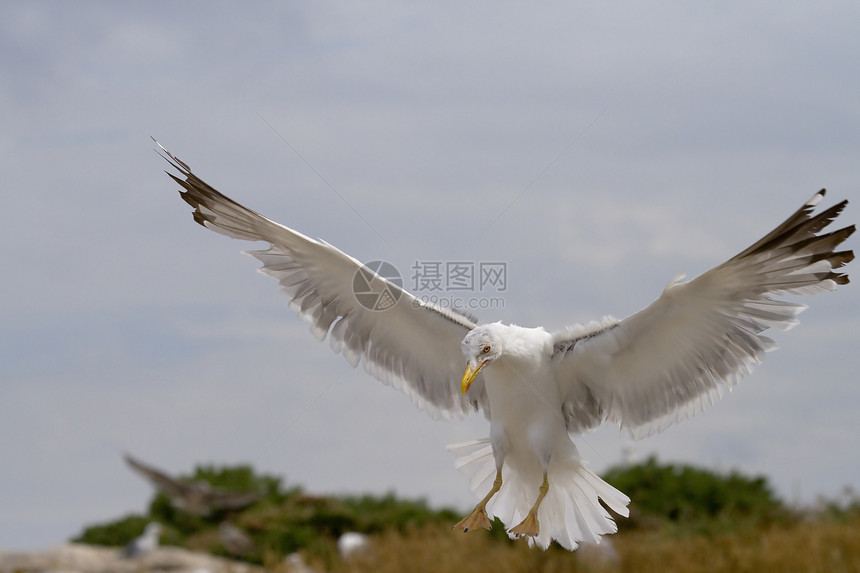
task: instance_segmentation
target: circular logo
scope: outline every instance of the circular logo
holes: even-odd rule
[[[358,303],[371,311],[384,311],[394,306],[401,295],[403,283],[401,276],[396,267],[385,261],[372,261],[363,265],[355,272],[353,280],[353,294]]]

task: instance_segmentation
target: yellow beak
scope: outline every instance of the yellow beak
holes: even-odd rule
[[[480,363],[478,367],[473,370],[471,364],[467,364],[467,368],[462,379],[461,386],[461,392],[465,394],[480,371],[487,362],[487,361]]]

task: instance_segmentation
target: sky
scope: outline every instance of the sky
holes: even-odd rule
[[[4,207],[0,213],[0,549],[32,549],[61,544],[90,525],[145,511],[153,491],[121,462],[124,451],[171,473],[191,473],[196,464],[248,464],[316,494],[394,493],[467,510],[472,502],[466,478],[457,473],[444,445],[487,435],[484,416],[449,422],[436,421],[313,338],[270,278],[255,273],[256,262],[239,251],[258,247],[216,235],[195,224],[151,138],[155,137],[217,189],[274,220],[333,244],[362,261],[389,261],[416,295],[467,305],[479,319],[555,329],[608,314],[622,318],[649,304],[679,271],[694,276],[733,256],[779,223],[822,187],[829,189],[825,204],[850,199],[842,224],[857,223],[860,144],[860,8],[855,2],[581,3],[191,2],[6,2],[0,8],[0,186]],[[860,292],[855,284],[809,298],[799,328],[773,335],[781,347],[729,395],[693,419],[632,445],[611,425],[576,440],[582,454],[596,471],[653,454],[662,460],[767,477],[783,500],[804,504],[860,486],[860,352]],[[466,290],[429,288],[430,269],[452,269],[500,263],[506,279]]]

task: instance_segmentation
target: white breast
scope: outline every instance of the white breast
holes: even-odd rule
[[[491,415],[491,432],[495,447],[503,448],[508,462],[513,465],[534,465],[537,460],[546,463],[557,448],[569,448],[571,444],[567,434],[565,422],[561,408],[561,397],[551,367],[549,356],[549,335],[542,329],[528,329],[513,326],[508,335],[509,348],[507,352],[484,371]]]

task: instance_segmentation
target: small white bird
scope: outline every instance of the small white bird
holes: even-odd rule
[[[153,551],[158,548],[160,535],[163,527],[157,522],[150,522],[145,528],[143,534],[130,542],[124,549],[122,555],[126,558],[132,558],[142,556]]]
[[[346,532],[339,536],[337,543],[338,551],[342,559],[347,559],[353,556],[361,553],[365,551],[369,548],[369,538],[364,534],[356,532]]]
[[[319,340],[325,339],[354,366],[361,362],[370,374],[408,394],[418,406],[435,416],[458,416],[480,408],[490,421],[490,438],[451,446],[459,467],[471,477],[471,489],[481,500],[470,514],[455,526],[465,531],[490,525],[488,513],[503,520],[512,536],[525,536],[544,549],[553,539],[571,551],[582,541],[596,544],[602,535],[616,531],[616,524],[598,500],[625,517],[629,499],[589,470],[570,438],[606,421],[618,423],[636,436],[650,434],[699,411],[752,369],[776,344],[762,333],[772,327],[789,329],[805,306],[777,299],[776,295],[817,293],[848,283],[848,276],[834,271],[853,259],[853,252],[834,250],[855,231],[853,225],[828,234],[821,233],[845,207],[847,200],[814,215],[814,208],[826,193],[822,190],[783,223],[743,252],[691,281],[673,280],[653,304],[624,320],[609,318],[555,332],[498,323],[479,325],[470,317],[425,303],[331,245],[307,237],[238,204],[199,179],[187,165],[161,147],[182,178],[169,174],[182,188],[181,197],[193,207],[195,222],[229,237],[270,243],[268,249],[249,252],[263,264],[261,271],[277,279],[294,308]],[[386,297],[382,305],[369,305],[357,298],[356,283]]]

